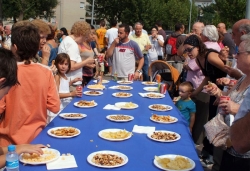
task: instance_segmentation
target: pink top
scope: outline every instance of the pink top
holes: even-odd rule
[[[219,42],[218,44],[222,50],[224,47],[224,46],[222,42]]]
[[[208,49],[213,49],[219,52],[221,51],[221,48],[217,42],[216,42],[206,41],[208,42],[204,42],[204,43]]]
[[[190,81],[193,85],[195,89],[199,87],[199,86],[202,82],[205,77],[202,72],[198,65],[197,64],[195,60],[196,59],[190,59],[188,62],[188,66],[189,66],[191,70],[188,70],[187,75],[186,81]]]

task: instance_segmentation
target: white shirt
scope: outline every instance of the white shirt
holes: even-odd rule
[[[77,62],[75,63],[80,63],[82,60],[80,55],[80,51],[77,44],[70,36],[66,36],[60,44],[59,48],[58,49],[58,54],[63,53],[69,54],[70,60]],[[70,79],[71,80],[73,80],[75,78],[80,77],[81,79],[82,75],[82,68],[80,68],[74,71],[70,71],[67,75]]]
[[[105,38],[108,38],[108,48],[109,48],[114,40],[114,39],[118,37],[118,29],[113,27],[113,28],[108,29],[105,35]]]
[[[163,49],[155,38],[155,40],[152,39],[152,36],[149,36],[149,37],[151,44],[151,49],[149,49],[149,51],[152,50],[156,50],[156,51],[158,55],[159,56],[163,56]],[[158,39],[162,42],[164,42],[163,36],[161,35],[157,35],[157,39]]]

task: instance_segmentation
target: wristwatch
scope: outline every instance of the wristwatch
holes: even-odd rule
[[[142,73],[142,70],[136,70],[136,72]]]

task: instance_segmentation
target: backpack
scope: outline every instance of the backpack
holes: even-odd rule
[[[178,36],[176,37],[169,36],[171,37],[169,38],[166,46],[166,53],[169,55],[173,55],[177,54],[177,51],[176,44]]]

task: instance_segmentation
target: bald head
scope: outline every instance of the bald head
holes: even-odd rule
[[[196,22],[195,24],[194,22],[192,29],[192,33],[196,34],[196,35],[200,36],[204,27],[204,23],[200,22]]]
[[[228,32],[226,30],[226,25],[223,23],[219,23],[217,26],[218,33],[219,32],[223,34]]]
[[[242,19],[238,21],[233,25],[232,32],[232,38],[237,46],[239,46],[240,42],[241,44],[241,39],[240,39],[242,35],[250,33],[250,20],[248,19]]]

